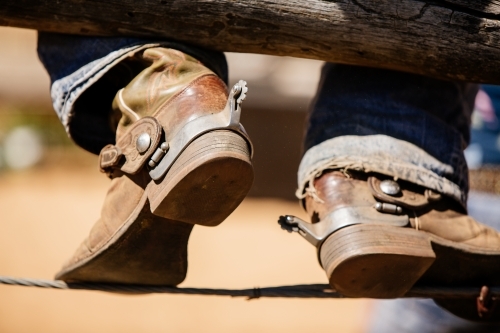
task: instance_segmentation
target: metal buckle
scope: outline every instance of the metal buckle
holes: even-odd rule
[[[156,165],[148,172],[153,180],[157,180],[163,177],[168,171],[177,158],[190,143],[203,134],[215,130],[225,129],[234,131],[240,133],[247,141],[250,146],[251,154],[253,156],[253,147],[244,128],[240,123],[241,109],[241,102],[245,99],[248,89],[245,81],[241,80],[234,85],[230,92],[227,103],[223,111],[215,114],[211,114],[197,118],[189,122],[182,127],[168,144],[170,149],[164,155],[158,163],[153,163],[150,165]]]

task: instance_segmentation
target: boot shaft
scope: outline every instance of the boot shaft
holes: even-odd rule
[[[222,110],[227,100],[227,88],[223,81],[214,73],[197,60],[177,50],[162,48],[150,48],[135,57],[146,66],[124,89],[117,93],[113,102],[113,118],[119,119],[116,132],[117,138],[121,137],[132,123],[146,116],[154,116],[159,120],[167,135],[173,134],[179,128],[191,120],[208,113],[216,113]]]

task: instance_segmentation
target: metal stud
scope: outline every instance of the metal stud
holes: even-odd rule
[[[402,212],[402,208],[398,206],[393,204],[377,202],[374,207],[375,207],[376,210],[380,212],[394,214],[401,214]]]
[[[151,144],[151,138],[149,134],[147,133],[143,133],[139,135],[136,141],[136,147],[137,151],[141,154],[145,153],[149,148]]]
[[[399,194],[401,190],[399,185],[396,181],[390,180],[383,180],[380,184],[380,188],[382,191],[384,193],[388,195],[395,196]]]
[[[157,165],[164,156],[165,156],[169,149],[169,143],[167,142],[163,142],[160,146],[160,147],[156,149],[149,162],[148,161],[148,165],[152,168],[156,167]]]
[[[169,150],[169,146],[168,142],[163,142],[160,147],[162,151],[163,150],[165,153]]]

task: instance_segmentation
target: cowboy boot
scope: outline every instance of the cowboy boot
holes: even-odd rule
[[[414,285],[457,287],[474,286],[479,288],[484,285],[498,285],[500,281],[500,233],[477,222],[466,214],[462,206],[452,199],[426,188],[401,180],[396,181],[380,174],[351,171],[336,171],[328,170],[314,180],[314,187],[309,189],[303,204],[312,220],[311,224],[292,216],[279,219],[284,228],[298,232],[317,247],[319,260],[328,277],[331,287],[342,294],[350,297],[395,298],[403,296]]]
[[[112,105],[113,119],[117,121],[116,144],[104,147],[99,158],[101,170],[113,178],[99,218],[86,239],[56,277],[61,280],[156,285],[176,285],[184,280],[187,269],[187,243],[193,224],[215,226],[222,222],[239,204],[250,189],[253,179],[251,160],[251,142],[239,122],[240,104],[245,97],[246,87],[242,80],[228,94],[226,86],[214,73],[192,57],[175,50],[163,48],[151,48],[136,54],[135,58],[144,63],[146,68],[141,72],[123,89],[118,91]]]

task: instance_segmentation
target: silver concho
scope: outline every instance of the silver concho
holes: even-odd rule
[[[380,188],[382,191],[384,193],[388,195],[394,196],[400,194],[401,190],[399,185],[396,181],[392,180],[383,180],[380,184]]]
[[[139,135],[136,141],[136,147],[137,151],[141,154],[145,153],[149,148],[151,144],[151,138],[149,134],[147,133],[141,133],[143,134]]]

